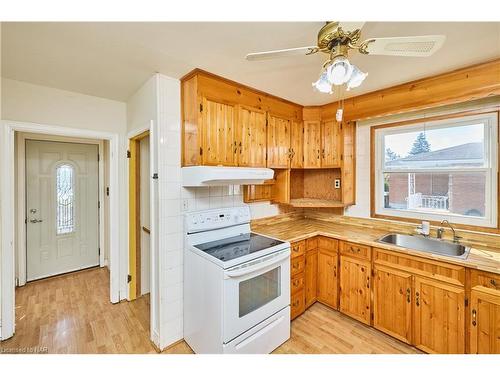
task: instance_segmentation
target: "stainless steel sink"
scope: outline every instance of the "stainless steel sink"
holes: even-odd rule
[[[457,243],[450,242],[443,240],[425,237],[417,235],[413,235],[394,233],[390,233],[377,240],[379,242],[424,252],[432,253],[437,255],[448,256],[457,258],[466,259],[470,251],[470,247]]]

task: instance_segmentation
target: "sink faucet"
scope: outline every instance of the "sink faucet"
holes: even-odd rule
[[[458,243],[459,241],[462,237],[456,235],[455,229],[453,227],[449,222],[448,220],[442,220],[441,223],[441,225],[447,224],[451,229],[453,233],[453,242]],[[441,238],[444,230],[443,228],[439,228],[438,231],[438,238]]]

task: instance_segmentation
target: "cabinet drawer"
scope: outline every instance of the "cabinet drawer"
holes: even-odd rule
[[[338,252],[339,241],[336,239],[331,238],[323,236],[319,236],[318,239],[318,248],[334,253]]]
[[[305,311],[305,299],[304,288],[291,296],[291,320],[292,320],[301,314]]]
[[[296,293],[304,288],[305,278],[305,273],[301,272],[292,277],[291,282],[291,286],[290,291],[291,289],[291,295],[295,294]]]
[[[371,249],[369,246],[348,242],[344,242],[342,241],[340,245],[340,253],[344,255],[357,257],[357,258],[370,260],[371,258]]]
[[[471,287],[480,286],[490,289],[495,290],[500,294],[500,275],[483,271],[479,271],[473,270],[471,273]]]
[[[291,258],[294,258],[299,256],[304,255],[305,251],[305,247],[306,243],[304,239],[303,241],[301,241],[295,242],[291,244]]]
[[[318,237],[314,237],[306,240],[306,250],[313,250],[318,248]]]
[[[290,272],[291,276],[293,276],[304,271],[305,265],[305,255],[302,255],[291,259],[291,267]]]
[[[465,282],[465,269],[464,267],[447,263],[399,253],[389,250],[374,248],[373,253],[374,264],[386,265],[397,269],[402,270],[433,279],[447,282],[453,284],[463,286]]]

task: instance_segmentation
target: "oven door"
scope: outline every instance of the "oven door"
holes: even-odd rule
[[[224,304],[223,329],[224,343],[227,343],[241,334],[265,320],[290,304],[290,248],[285,249],[229,269],[224,272]]]

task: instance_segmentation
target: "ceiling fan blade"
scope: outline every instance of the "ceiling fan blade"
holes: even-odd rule
[[[357,29],[362,29],[363,25],[364,27],[365,22],[339,22],[339,25],[337,26],[341,27],[344,31],[349,31],[349,32],[353,31]]]
[[[429,57],[441,48],[446,38],[446,35],[428,35],[424,36],[400,37],[380,38],[368,39],[361,44],[360,52],[372,55],[385,55],[396,56],[419,57]]]
[[[249,61],[254,61],[285,57],[300,55],[309,55],[318,52],[318,48],[315,46],[304,47],[294,48],[279,50],[268,51],[264,52],[252,53],[246,55],[246,59]]]

